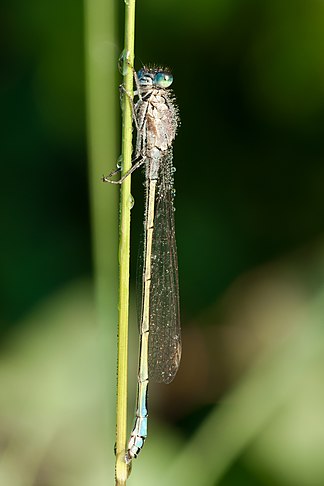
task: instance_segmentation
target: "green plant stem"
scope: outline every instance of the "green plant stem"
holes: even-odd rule
[[[127,415],[127,375],[128,353],[128,325],[129,303],[129,270],[130,248],[130,214],[132,205],[131,188],[131,178],[129,175],[121,186],[120,207],[119,263],[119,313],[118,336],[118,358],[117,381],[117,410],[116,433],[116,485],[120,486],[125,484],[129,473],[129,468],[125,462]],[[133,83],[134,47],[135,23],[135,0],[128,0],[125,4],[125,39],[124,52],[127,58],[124,62],[124,86],[127,93],[123,98],[122,156],[123,164],[122,176],[131,168],[132,145],[132,111],[130,101],[133,97]]]
[[[115,431],[114,408],[111,408],[111,396],[116,390],[111,390],[116,378],[115,366],[116,360],[116,330],[117,314],[116,310],[118,269],[116,258],[117,246],[118,202],[118,192],[116,188],[101,181],[101,176],[115,166],[119,151],[119,125],[118,72],[117,67],[119,51],[118,47],[116,2],[104,0],[85,0],[84,5],[86,93],[88,154],[89,162],[89,191],[91,215],[92,244],[94,275],[94,286],[95,306],[97,325],[100,331],[99,351],[102,357],[102,372],[107,385],[106,394],[107,415],[102,420],[110,444],[113,442],[111,438]]]
[[[95,287],[96,308],[100,323],[106,331],[109,326],[108,317],[112,314],[111,310],[116,298],[112,290],[116,287],[117,269],[115,258],[117,247],[117,241],[112,230],[116,226],[117,194],[109,187],[101,182],[101,176],[110,167],[115,166],[118,154],[117,142],[118,98],[116,100],[116,86],[118,82],[116,68],[118,57],[116,27],[116,14],[114,10],[114,2],[108,2],[104,0],[85,0],[85,52],[88,148],[89,161],[90,199]]]

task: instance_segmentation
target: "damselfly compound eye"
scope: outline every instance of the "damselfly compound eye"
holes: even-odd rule
[[[171,73],[165,72],[159,72],[155,75],[154,80],[154,84],[162,88],[167,88],[172,84],[173,80],[173,76]]]
[[[139,80],[143,77],[144,73],[142,68],[141,71],[140,69],[137,73],[137,76]]]

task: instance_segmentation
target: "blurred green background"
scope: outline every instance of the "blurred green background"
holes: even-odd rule
[[[152,62],[170,66],[174,75],[174,89],[180,107],[181,127],[174,148],[178,243],[184,358],[177,379],[169,386],[151,386],[149,436],[141,457],[135,462],[129,484],[322,486],[324,483],[324,3],[318,0],[138,1],[136,14],[136,67]],[[119,83],[117,60],[122,49],[124,2],[87,1],[53,2],[2,0],[1,11],[1,330],[0,383],[0,484],[5,486],[94,486],[113,484],[116,370],[118,188],[102,185],[99,178],[115,166],[120,144]],[[143,176],[137,172],[131,181],[135,205],[132,211],[132,279],[130,362],[130,417],[132,415],[136,376],[137,326],[134,294],[137,247],[142,225]],[[112,122],[91,116],[97,74],[91,71],[94,63],[113,98],[97,90],[97,99]],[[105,255],[104,267],[100,274],[100,259],[91,256],[101,227],[107,244],[100,250]],[[95,268],[100,275],[109,274],[101,295],[94,298]],[[106,302],[106,315],[97,318],[95,299]],[[96,157],[96,136],[104,142]],[[100,47],[88,53],[89,45]]]

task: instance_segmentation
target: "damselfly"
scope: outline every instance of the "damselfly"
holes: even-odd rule
[[[180,363],[181,353],[181,346],[178,271],[173,202],[175,193],[173,185],[173,177],[175,169],[172,162],[172,145],[179,123],[178,110],[172,92],[169,88],[173,81],[173,76],[169,71],[158,67],[149,68],[144,67],[135,76],[138,100],[133,107],[133,111],[137,133],[135,156],[131,169],[118,181],[111,180],[111,176],[117,173],[119,168],[103,180],[107,182],[120,183],[136,169],[143,165],[145,169],[145,206],[143,264],[141,279],[140,343],[136,411],[135,423],[128,444],[126,455],[126,462],[130,463],[140,452],[147,436],[147,396],[149,379],[158,382],[170,383],[176,375]]]

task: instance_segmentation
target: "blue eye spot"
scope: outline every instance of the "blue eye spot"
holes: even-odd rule
[[[162,88],[167,88],[171,85],[173,81],[173,77],[171,73],[161,71],[156,74],[154,78],[154,84]]]

